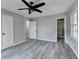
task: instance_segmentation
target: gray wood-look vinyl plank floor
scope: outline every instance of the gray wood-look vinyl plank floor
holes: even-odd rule
[[[23,43],[16,46],[11,47],[6,49],[2,51],[1,52],[1,59],[73,59],[77,59],[77,57],[73,55],[74,54],[73,53],[67,46],[64,42],[64,44],[60,41],[57,43],[44,41],[36,40],[32,40],[28,39],[30,40],[25,40],[27,41]],[[69,53],[71,51],[72,52],[72,54],[70,53]],[[73,56],[75,57],[73,58],[72,56]]]

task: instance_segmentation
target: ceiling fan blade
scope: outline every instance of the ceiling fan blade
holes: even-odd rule
[[[31,7],[31,5],[27,2],[24,0],[21,1],[24,3],[29,7]]]
[[[40,13],[42,13],[42,11],[38,9],[33,10]]]
[[[17,9],[20,10],[24,10],[29,8],[19,8],[21,9]]]
[[[34,6],[31,7],[36,8],[37,8],[42,6],[46,4],[44,2],[39,4],[38,4]]]

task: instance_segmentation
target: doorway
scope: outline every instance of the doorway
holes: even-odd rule
[[[57,41],[61,41],[64,42],[64,33],[65,35],[64,30],[64,18],[60,18],[62,19],[57,19]]]
[[[36,39],[36,21],[34,20],[35,21],[31,20],[29,23],[29,39]]]

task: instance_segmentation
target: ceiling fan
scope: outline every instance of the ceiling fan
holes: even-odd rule
[[[45,2],[40,3],[36,5],[32,5],[35,3],[31,1],[29,2],[31,3],[29,3],[24,0],[20,0],[27,6],[29,7],[27,8],[21,8],[17,10],[24,10],[28,9],[30,15],[33,11],[35,11],[41,13],[42,13],[42,11],[38,9],[36,9],[46,4],[45,3]]]

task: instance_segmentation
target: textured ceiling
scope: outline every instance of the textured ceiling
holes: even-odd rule
[[[36,5],[37,4],[41,2],[45,2],[47,4],[45,6],[38,8],[43,11],[43,13],[33,12],[33,13],[29,15],[28,12],[28,10],[20,11],[16,9],[20,8],[27,7],[21,0],[1,0],[1,8],[11,11],[24,16],[27,17],[41,17],[45,16],[54,15],[67,12],[68,10],[75,1],[76,0],[32,0],[30,1],[34,1]],[[28,2],[31,0],[26,0]]]

